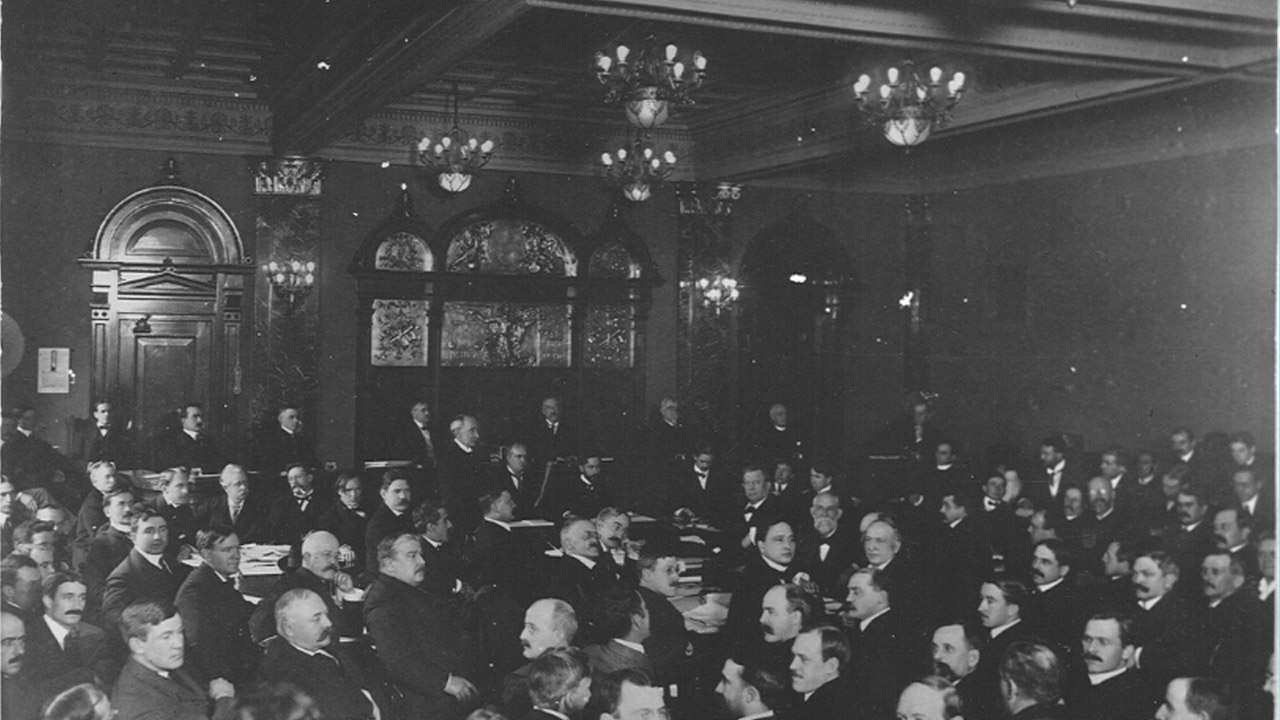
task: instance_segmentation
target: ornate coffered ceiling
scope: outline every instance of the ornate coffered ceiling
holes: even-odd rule
[[[846,186],[903,184],[903,155],[857,119],[850,85],[860,72],[906,59],[964,67],[972,81],[950,127],[913,152],[914,168],[928,168],[931,183],[982,181],[955,158],[1072,157],[1095,144],[1115,153],[1157,152],[1165,119],[1185,135],[1180,152],[1275,143],[1276,5],[1262,0],[1081,0],[1074,8],[1064,0],[460,0],[12,0],[3,6],[4,138],[243,154],[296,153],[365,161],[408,163],[415,138],[447,127],[446,98],[457,86],[465,127],[500,144],[492,168],[588,173],[600,151],[627,132],[620,111],[605,107],[590,68],[594,51],[652,35],[707,54],[712,75],[692,108],[684,108],[651,139],[681,156],[680,176],[797,185]],[[1114,136],[1137,144],[1117,151]],[[1103,128],[1113,140],[1096,141]]]

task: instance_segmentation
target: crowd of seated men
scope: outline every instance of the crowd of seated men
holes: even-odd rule
[[[24,408],[0,452],[20,447],[0,482],[5,558],[0,564],[3,717],[233,718],[655,718],[659,716],[751,718],[1073,718],[1269,718],[1275,713],[1275,467],[1247,433],[1231,436],[1219,458],[1201,448],[1186,427],[1171,432],[1169,455],[1107,447],[1090,467],[1058,436],[1043,440],[1036,462],[977,469],[917,411],[883,433],[909,461],[893,492],[874,499],[852,478],[809,452],[780,404],[746,444],[767,462],[720,463],[712,444],[691,442],[670,399],[647,441],[666,469],[660,507],[683,528],[698,520],[717,529],[700,542],[721,568],[730,600],[723,628],[712,637],[691,634],[675,604],[683,546],[664,533],[635,542],[629,513],[614,504],[599,451],[583,451],[556,398],[544,400],[539,418],[492,459],[482,451],[479,420],[463,414],[438,433],[425,402],[414,403],[388,454],[414,463],[371,480],[360,472],[320,473],[291,408],[244,463],[210,464],[198,405],[185,406],[176,459],[147,489],[134,485],[106,453],[131,452],[126,438],[112,438],[109,402],[95,408],[106,420],[80,474],[21,428],[33,422]],[[249,543],[288,544],[294,553],[264,598],[249,598],[241,591],[240,548]],[[196,501],[190,458],[220,470],[218,493]],[[514,526],[529,516],[554,520],[557,541],[551,551]]]

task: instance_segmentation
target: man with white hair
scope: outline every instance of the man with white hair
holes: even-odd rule
[[[484,470],[488,461],[479,449],[481,438],[480,427],[476,418],[469,415],[461,415],[454,418],[449,425],[452,438],[437,449],[437,462],[441,497],[455,525],[464,533],[471,533],[480,521],[481,515],[477,502],[483,490]]]
[[[277,634],[267,644],[260,674],[263,681],[288,683],[308,693],[324,718],[391,718],[389,703],[379,684],[360,665],[357,655],[349,653],[333,640],[337,634],[329,615],[328,606],[320,595],[306,588],[296,588],[281,595],[273,607]]]
[[[258,604],[250,623],[254,641],[260,643],[275,634],[276,630],[273,613],[275,602],[290,590],[301,589],[311,590],[324,600],[329,618],[336,626],[336,632],[343,637],[356,636],[360,634],[357,622],[348,622],[343,611],[343,593],[351,591],[355,586],[351,577],[339,569],[339,543],[334,535],[326,531],[316,531],[303,538],[301,549],[301,565],[296,571],[283,575],[276,583],[270,595]]]
[[[276,478],[293,464],[302,464],[308,467],[319,467],[319,461],[311,441],[303,432],[303,424],[299,407],[287,405],[279,410],[276,417],[276,423],[264,428],[256,438],[255,468],[267,478]]]
[[[231,527],[243,544],[262,542],[267,540],[265,527],[267,507],[256,494],[250,492],[247,473],[240,464],[228,464],[221,470],[219,482],[223,493],[207,501],[198,513],[198,523],[200,527],[219,525]]]

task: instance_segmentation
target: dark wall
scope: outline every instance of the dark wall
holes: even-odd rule
[[[1232,152],[978,189],[931,197],[934,243],[933,286],[924,299],[934,388],[941,394],[939,419],[967,449],[1012,442],[1027,451],[1051,429],[1082,433],[1092,448],[1113,440],[1135,447],[1159,438],[1172,424],[1187,422],[1198,430],[1251,429],[1269,450],[1274,429],[1275,152]],[[106,212],[129,192],[155,182],[167,153],[15,143],[3,148],[4,181],[0,212],[3,306],[22,326],[28,353],[3,384],[5,405],[27,400],[36,404],[51,442],[61,443],[65,416],[87,414],[89,403],[89,273],[75,264]],[[863,288],[845,308],[846,367],[837,391],[844,399],[848,445],[825,451],[847,458],[877,426],[902,409],[903,341],[902,199],[894,196],[795,192],[747,187],[734,212],[732,231],[738,257],[751,237],[786,214],[801,196],[805,212],[844,240]],[[490,171],[460,198],[442,199],[428,192],[409,168],[335,162],[327,167],[321,223],[320,331],[321,417],[313,420],[323,460],[351,462],[355,315],[354,283],[346,269],[360,241],[387,216],[402,181],[409,182],[419,214],[434,228],[461,211],[498,201],[506,174]],[[668,188],[625,218],[646,239],[665,284],[655,290],[646,360],[646,396],[650,405],[676,388],[675,198]],[[227,208],[252,254],[255,201],[245,160],[217,155],[176,155],[186,182]],[[519,176],[525,200],[563,214],[586,234],[596,229],[610,200],[594,178],[526,174]],[[78,381],[69,395],[36,395],[36,347],[71,347]]]

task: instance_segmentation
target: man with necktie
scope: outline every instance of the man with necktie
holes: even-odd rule
[[[206,688],[199,685],[183,667],[186,659],[182,618],[175,607],[167,601],[145,601],[129,605],[121,615],[121,630],[129,649],[129,658],[116,683],[112,697],[118,720],[230,720],[234,715],[234,686],[223,678],[211,680]]]
[[[410,509],[411,505],[412,491],[408,478],[399,470],[389,470],[384,474],[380,490],[380,502],[370,519],[366,529],[364,566],[371,577],[376,577],[378,567],[376,553],[377,546],[382,539],[407,533],[412,534],[416,532]]]
[[[158,440],[157,466],[166,468],[183,467],[191,469],[211,470],[222,467],[225,463],[224,457],[215,439],[204,428],[205,424],[202,406],[196,403],[188,403],[177,411],[180,425],[177,429],[172,430]]]
[[[52,695],[78,684],[113,679],[118,666],[107,654],[105,632],[98,627],[82,622],[86,601],[86,587],[75,574],[57,571],[45,581],[43,596],[44,614],[28,626],[26,670],[46,695]]]
[[[504,464],[494,468],[491,476],[493,485],[500,489],[509,491],[517,506],[516,519],[524,519],[536,515],[534,504],[539,498],[543,478],[541,472],[525,472],[530,467],[528,447],[523,442],[515,442],[508,447],[504,455]]]
[[[269,538],[265,525],[267,518],[267,507],[259,494],[250,492],[247,473],[241,465],[229,464],[222,469],[219,480],[223,493],[211,499],[200,509],[199,527],[209,527],[215,525],[224,525],[232,528],[243,544],[262,542]]]
[[[169,535],[165,518],[150,508],[144,507],[133,514],[130,521],[133,548],[128,555],[107,578],[103,595],[102,620],[104,627],[115,627],[126,607],[140,601],[172,602],[191,569],[165,554]]]
[[[327,504],[314,492],[314,474],[308,466],[294,464],[288,470],[286,475],[291,494],[276,498],[271,507],[269,515],[269,525],[275,543],[295,545],[308,533],[319,527],[319,519],[327,508]]]
[[[186,547],[188,552],[194,545],[197,526],[195,511],[192,505],[192,481],[189,471],[183,467],[171,467],[161,473],[159,481],[161,493],[147,504],[166,519],[169,545],[166,551],[171,554],[179,554]]]

